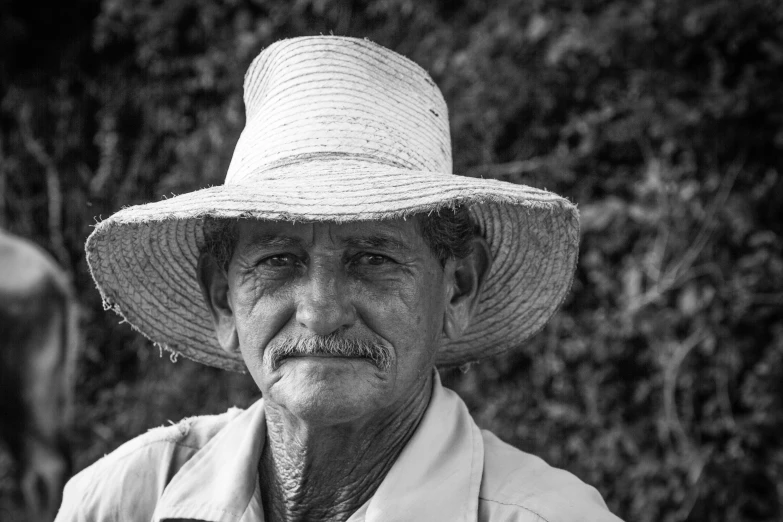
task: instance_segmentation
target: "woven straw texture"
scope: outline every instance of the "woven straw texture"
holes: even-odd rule
[[[325,36],[284,40],[270,46],[256,58],[245,76],[246,126],[238,142],[224,184],[153,203],[126,208],[98,224],[86,243],[87,258],[104,303],[159,346],[200,362],[228,370],[245,371],[244,361],[221,350],[196,278],[196,265],[203,243],[202,218],[206,216],[307,222],[320,221],[342,222],[401,218],[461,203],[470,205],[471,213],[491,247],[493,261],[473,323],[462,338],[443,347],[436,362],[443,366],[462,364],[514,349],[542,328],[561,303],[570,287],[578,250],[579,221],[575,206],[556,194],[521,185],[453,175],[447,109],[441,93],[425,71],[411,61],[367,40]]]

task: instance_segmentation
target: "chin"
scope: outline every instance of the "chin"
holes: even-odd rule
[[[268,398],[286,409],[302,421],[320,424],[336,424],[360,419],[383,407],[383,399],[390,396],[389,378],[367,361],[321,361],[305,358],[301,360],[286,360],[278,369],[279,377],[269,391]]]

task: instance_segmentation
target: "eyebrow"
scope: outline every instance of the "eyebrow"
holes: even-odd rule
[[[304,248],[304,243],[302,239],[289,236],[284,236],[273,234],[262,234],[264,235],[252,236],[248,242],[248,247],[253,249],[264,248],[289,248],[293,247]]]
[[[407,251],[411,249],[407,244],[393,237],[382,235],[369,235],[371,236],[352,237],[348,237],[341,240],[341,243],[348,247],[357,248],[375,248],[391,250]]]

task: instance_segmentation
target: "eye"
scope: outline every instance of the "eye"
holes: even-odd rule
[[[390,258],[379,254],[367,253],[363,253],[354,257],[353,264],[363,266],[380,266],[393,262]]]
[[[289,268],[294,267],[300,264],[298,257],[292,254],[277,254],[265,258],[260,261],[260,264],[268,267],[277,268]]]

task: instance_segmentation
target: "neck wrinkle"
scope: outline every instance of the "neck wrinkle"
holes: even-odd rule
[[[266,409],[267,432],[264,450],[259,463],[259,478],[265,518],[271,522],[308,520],[345,521],[373,496],[417,428],[431,400],[433,380],[431,373],[422,382],[420,391],[411,395],[411,399],[382,417],[382,422],[366,424],[357,429],[350,426],[331,427],[304,435],[289,429],[283,415],[274,406]]]

